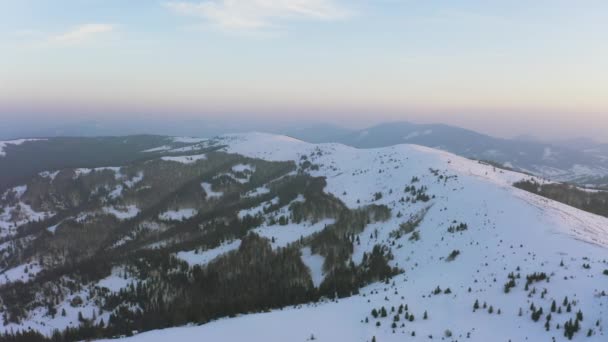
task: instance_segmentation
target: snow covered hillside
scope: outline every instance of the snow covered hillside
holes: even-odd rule
[[[462,156],[479,160],[487,160],[501,164],[509,168],[539,175],[561,182],[568,182],[595,187],[606,185],[606,175],[608,175],[608,151],[605,145],[590,140],[557,142],[553,143],[524,137],[513,139],[501,139],[458,127],[441,124],[417,124],[406,122],[392,122],[381,124],[345,134],[334,135],[313,142],[338,142],[358,148],[374,148],[391,146],[404,143],[430,147],[450,152]],[[306,135],[300,135],[307,142]]]
[[[566,340],[607,341],[608,335],[608,219],[543,198],[513,187],[513,183],[530,177],[425,147],[406,145],[361,150],[338,144],[311,144],[287,137],[257,133],[222,136],[219,140],[226,152],[272,161],[309,162],[303,169],[312,175],[326,177],[326,190],[352,209],[372,204],[389,206],[392,215],[387,221],[368,224],[355,240],[352,261],[359,265],[377,245],[386,246],[394,256],[389,264],[405,271],[391,279],[369,285],[352,297],[328,300],[273,311],[217,320],[207,324],[147,332],[133,337],[129,341],[205,340],[214,341],[425,341],[429,340],[512,341],[537,341]],[[318,256],[305,249],[302,255],[316,277],[323,277]]]
[[[525,180],[537,185],[554,185],[551,181],[503,169],[427,147],[406,144],[374,149],[358,149],[339,144],[311,144],[285,136],[257,133],[227,135],[211,139],[181,139],[177,149],[165,140],[141,150],[145,159],[111,167],[48,170],[0,195],[0,339],[15,341],[13,333],[27,332],[15,340],[68,341],[131,335],[133,341],[197,340],[254,341],[419,341],[425,340],[517,341],[608,340],[608,295],[608,219],[516,188],[512,184]]]

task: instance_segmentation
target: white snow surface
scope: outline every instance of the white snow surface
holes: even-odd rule
[[[16,196],[16,198],[20,199],[27,190],[27,185],[19,185],[21,186],[17,186],[11,189],[15,194]]]
[[[121,176],[120,171],[120,167],[99,167],[97,168],[92,168],[94,169],[88,168],[80,168],[74,169],[74,176],[73,178],[75,179],[83,175],[87,175],[93,171],[97,171],[96,172],[108,170],[114,172],[117,179]]]
[[[248,215],[252,216],[256,216],[258,214],[263,214],[264,212],[264,208],[272,204],[272,201],[278,202],[278,198],[273,199],[273,200],[262,203],[257,206],[251,208],[245,209],[240,210],[237,215],[241,219]]]
[[[273,248],[284,247],[293,242],[298,241],[302,237],[306,237],[323,230],[328,225],[332,224],[336,221],[332,219],[327,219],[314,223],[303,222],[298,224],[292,223],[285,225],[274,225],[270,226],[264,225],[253,230],[257,234],[263,237],[265,237],[271,240],[271,244]]]
[[[80,291],[70,294],[56,305],[57,314],[52,318],[48,315],[47,308],[42,306],[30,311],[28,317],[23,323],[18,325],[13,323],[4,322],[0,317],[0,332],[7,332],[25,329],[30,329],[35,330],[45,335],[50,336],[55,329],[63,330],[68,327],[77,327],[81,324],[77,317],[80,312],[85,319],[92,319],[93,313],[97,314],[99,309],[92,301],[86,301],[92,292],[88,287]],[[116,276],[111,276],[101,281],[103,287],[109,286],[111,291],[118,288],[120,280],[113,278]],[[102,320],[107,323],[111,312],[104,311],[101,315],[98,315],[94,323],[98,323]],[[83,304],[76,306],[71,305],[72,299],[79,297],[83,300]],[[61,315],[62,311],[65,311],[65,316]]]
[[[124,183],[128,188],[131,188],[138,184],[138,183],[142,181],[144,176],[142,171],[139,171],[133,178],[125,180]]]
[[[190,266],[201,265],[205,265],[217,257],[234,250],[238,249],[241,243],[241,239],[237,239],[230,242],[223,243],[223,244],[215,248],[207,250],[201,251],[198,254],[194,251],[181,251],[176,254],[177,258],[181,259],[187,262]]]
[[[246,193],[245,196],[246,197],[255,197],[269,193],[271,191],[266,186],[262,186],[255,189]]]
[[[234,172],[255,171],[255,167],[251,165],[247,164],[238,164],[234,166],[233,165],[232,170]]]
[[[191,164],[195,163],[200,160],[206,160],[207,157],[206,154],[197,154],[199,155],[178,156],[169,156],[161,157],[161,160],[175,162],[183,163],[184,164]]]
[[[55,233],[57,228],[61,225],[61,222],[59,223],[49,227],[47,227],[47,231],[48,231],[54,234]]]
[[[172,147],[167,145],[163,145],[158,147],[152,148],[142,151],[144,153],[163,152],[171,149]]]
[[[171,210],[167,211],[160,214],[159,213],[159,217],[161,220],[170,221],[180,221],[184,219],[188,219],[195,216],[197,214],[197,210],[196,209],[188,208],[181,208],[183,209]]]
[[[211,184],[206,182],[202,182],[201,185],[201,186],[205,192],[208,199],[214,198],[218,198],[223,196],[223,192],[217,192],[212,190],[212,186]]]
[[[118,292],[122,289],[128,287],[130,284],[135,282],[135,280],[129,277],[125,278],[121,276],[121,273],[125,271],[119,268],[114,268],[109,276],[99,281],[96,286],[106,288],[112,292]]]
[[[193,144],[203,142],[208,140],[207,138],[189,137],[173,137],[173,141],[177,143],[182,143]]]
[[[5,270],[0,273],[0,285],[2,285],[13,282],[18,281],[26,282],[35,277],[42,269],[36,262],[30,262],[32,263],[27,263]]]
[[[49,172],[51,171],[42,171],[44,172],[40,172],[39,175],[44,178],[50,178],[52,182],[58,174],[60,172],[58,171]]]
[[[302,260],[307,267],[309,268],[310,272],[311,278],[315,287],[319,287],[321,284],[325,276],[323,270],[324,257],[318,254],[313,254],[309,246],[301,249],[302,256]]]
[[[113,189],[112,189],[108,195],[109,198],[112,199],[116,199],[122,196],[122,192],[124,189],[122,185],[118,185]]]
[[[21,201],[13,205],[0,208],[0,238],[15,234],[18,227],[27,223],[47,218],[52,216],[56,213],[50,212],[40,212],[36,211],[29,205]],[[21,191],[25,192],[25,189],[18,186],[16,191],[18,195]]]
[[[129,206],[115,207],[104,207],[103,210],[105,213],[113,215],[118,219],[120,220],[124,220],[132,218],[136,216],[139,212],[139,210],[136,205],[127,205]]]

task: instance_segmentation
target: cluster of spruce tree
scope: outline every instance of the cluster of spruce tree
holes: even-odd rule
[[[533,180],[525,180],[514,183],[514,186],[527,191],[577,208],[586,211],[603,216],[608,217],[608,191],[586,191],[569,184],[552,183],[550,184],[541,184]]]
[[[454,223],[446,230],[450,233],[453,233],[460,232],[464,231],[468,229],[468,225],[465,223],[460,223],[456,224],[456,222],[452,222]]]

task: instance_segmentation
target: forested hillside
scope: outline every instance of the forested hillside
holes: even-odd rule
[[[138,152],[143,157],[118,164],[43,170],[0,194],[0,341],[71,341],[134,336],[134,341],[181,340],[249,340],[254,341],[315,340],[392,341],[433,339],[487,341],[498,335],[509,340],[605,340],[608,281],[608,219],[575,208],[602,213],[604,194],[563,185],[425,147],[402,145],[379,149],[357,149],[338,144],[310,144],[284,136],[253,133],[209,139],[172,139]]]

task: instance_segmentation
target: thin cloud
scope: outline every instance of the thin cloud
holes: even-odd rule
[[[257,31],[276,27],[279,22],[291,19],[308,19],[328,21],[342,19],[351,15],[350,11],[338,6],[334,0],[208,0],[199,2],[170,1],[166,5],[169,9],[181,15],[198,17],[215,26],[227,31]]]
[[[81,43],[101,34],[112,32],[116,28],[112,25],[108,24],[86,24],[78,27],[70,31],[54,36],[49,39],[49,43],[62,44],[74,44]]]

